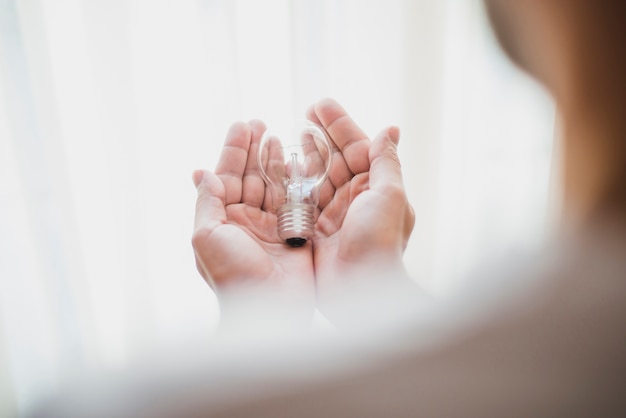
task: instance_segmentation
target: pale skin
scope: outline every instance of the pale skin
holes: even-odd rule
[[[363,269],[391,269],[402,273],[402,256],[413,228],[414,214],[405,194],[397,151],[400,131],[394,127],[385,129],[372,141],[353,121],[344,109],[332,99],[325,99],[312,106],[307,113],[308,118],[324,127],[333,143],[334,153],[329,177],[320,192],[319,214],[313,239],[300,248],[291,248],[278,239],[275,214],[271,210],[270,198],[257,167],[256,152],[265,127],[262,122],[236,123],[230,128],[215,172],[197,170],[193,176],[198,192],[193,243],[198,270],[219,295],[221,290],[270,284],[278,290],[296,288],[323,297],[326,288],[338,280],[343,280]]]

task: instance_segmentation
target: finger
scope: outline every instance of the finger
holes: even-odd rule
[[[265,192],[264,199],[262,203],[261,209],[266,212],[270,212],[275,213],[274,199],[273,197],[272,190],[270,186],[266,186]]]
[[[248,159],[251,137],[251,130],[248,124],[241,122],[237,122],[231,126],[227,134],[222,152],[218,161],[215,173],[223,183],[225,190],[225,205],[241,202],[242,196],[243,185],[242,181]]]
[[[331,99],[324,99],[317,103],[315,107],[315,114],[343,155],[346,163],[351,172],[355,174],[366,172],[369,168],[368,154],[370,146],[370,142],[367,136],[352,120],[345,110],[335,101]]]
[[[301,140],[303,145],[304,161],[303,165],[305,177],[318,177],[328,169],[328,176],[319,188],[318,208],[323,209],[332,198],[335,192],[335,188],[330,177],[332,174],[333,162],[336,163],[332,156],[335,152],[339,157],[341,155],[336,146],[332,146],[332,140],[330,150],[326,139],[327,135],[323,127],[315,120],[309,119],[318,125],[321,132],[322,137],[318,136],[317,130],[306,130],[302,133]],[[349,181],[351,174],[344,162],[345,171],[347,178],[344,182]],[[315,116],[312,109],[312,116]]]
[[[349,190],[350,190],[349,197],[349,203],[351,204],[354,200],[358,196],[363,192],[369,190],[369,173],[362,173],[357,175],[351,180]]]
[[[226,217],[224,201],[225,197],[225,188],[219,177],[207,171],[197,170],[194,174],[194,181],[198,192],[194,224],[194,231],[192,237],[192,244],[195,251],[198,269],[210,284],[210,279],[204,258],[208,254],[210,254],[210,242],[213,231],[219,226],[226,223]]]
[[[399,129],[396,127],[392,127],[383,131],[375,138],[369,151],[370,171],[369,185],[372,190],[376,190],[384,193],[387,191],[393,192],[398,191],[404,192],[400,161],[397,152],[397,145],[399,141]]]
[[[285,197],[286,191],[282,184],[283,180],[287,176],[282,143],[276,136],[271,136],[262,144],[261,161],[263,165],[263,169],[268,177],[270,182],[267,186],[265,193],[265,197],[262,208],[263,210],[273,212],[277,205],[284,201]]]
[[[398,215],[402,218],[403,228],[403,248],[406,248],[415,223],[415,214],[413,209],[406,199],[406,195],[403,184],[400,161],[397,152],[397,146],[399,142],[399,129],[396,127],[391,127],[380,133],[373,142],[370,152],[370,188],[382,194],[387,196],[389,200],[397,202],[397,207],[400,208],[404,207],[404,215]]]
[[[306,177],[316,177],[326,172],[326,168],[328,167],[333,151],[330,145],[330,141],[327,140],[327,136],[322,127],[308,127],[302,130],[300,134],[300,142],[302,151],[304,158],[302,162],[303,175]]]
[[[326,180],[320,188],[320,192],[319,201],[318,207],[323,210],[327,206],[334,196],[336,190],[332,183],[332,182]]]
[[[331,164],[328,175],[328,178],[334,189],[338,189],[352,178],[353,174],[350,170],[343,155],[331,137],[331,147],[333,152]],[[318,125],[323,127],[322,123],[315,112],[315,106],[312,106],[307,112],[307,118]]]
[[[333,197],[325,206],[317,220],[315,227],[323,236],[330,236],[340,229],[348,209],[350,201],[350,188],[348,184],[346,186],[336,190]]]
[[[260,208],[263,204],[265,196],[265,183],[262,177],[259,169],[257,155],[261,138],[266,129],[262,121],[254,120],[249,122],[251,130],[251,138],[247,160],[242,182],[242,196],[241,201],[246,204],[251,206]]]
[[[225,201],[225,188],[219,177],[208,171],[202,171],[198,170],[194,175],[194,181],[198,176],[197,187],[198,194],[196,204],[196,209],[194,223],[194,234],[204,231],[211,232],[218,226],[226,222]]]

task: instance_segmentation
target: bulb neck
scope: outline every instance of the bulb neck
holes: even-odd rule
[[[297,204],[289,203],[281,206],[277,209],[278,237],[292,247],[300,247],[313,237],[314,223],[314,205],[302,203]]]

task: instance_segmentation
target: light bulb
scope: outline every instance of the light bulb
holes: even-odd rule
[[[313,122],[304,120],[296,123],[291,130],[283,131],[266,130],[260,142],[257,156],[259,168],[271,194],[272,209],[277,215],[278,238],[293,247],[299,247],[305,244],[313,235],[315,220],[315,210],[319,202],[319,191],[329,172],[332,155],[330,141],[322,128]]]

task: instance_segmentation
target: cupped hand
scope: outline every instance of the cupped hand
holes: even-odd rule
[[[248,123],[234,123],[228,133],[215,172],[199,170],[193,173],[198,193],[195,218],[195,226],[192,241],[199,272],[219,296],[223,291],[231,290],[235,291],[262,288],[278,292],[292,292],[314,295],[314,278],[311,242],[300,248],[287,247],[278,237],[275,214],[271,212],[271,198],[258,169],[256,154],[265,126],[259,120]],[[313,301],[309,309],[313,310]]]
[[[314,241],[314,265],[319,295],[323,294],[326,288],[365,274],[379,275],[383,271],[388,275],[406,274],[403,267],[402,257],[414,224],[414,212],[406,197],[397,150],[399,130],[394,127],[383,130],[372,142],[339,104],[330,99],[324,99],[309,110],[308,117],[325,128],[335,146],[329,178],[320,192],[320,215],[317,220]]]

